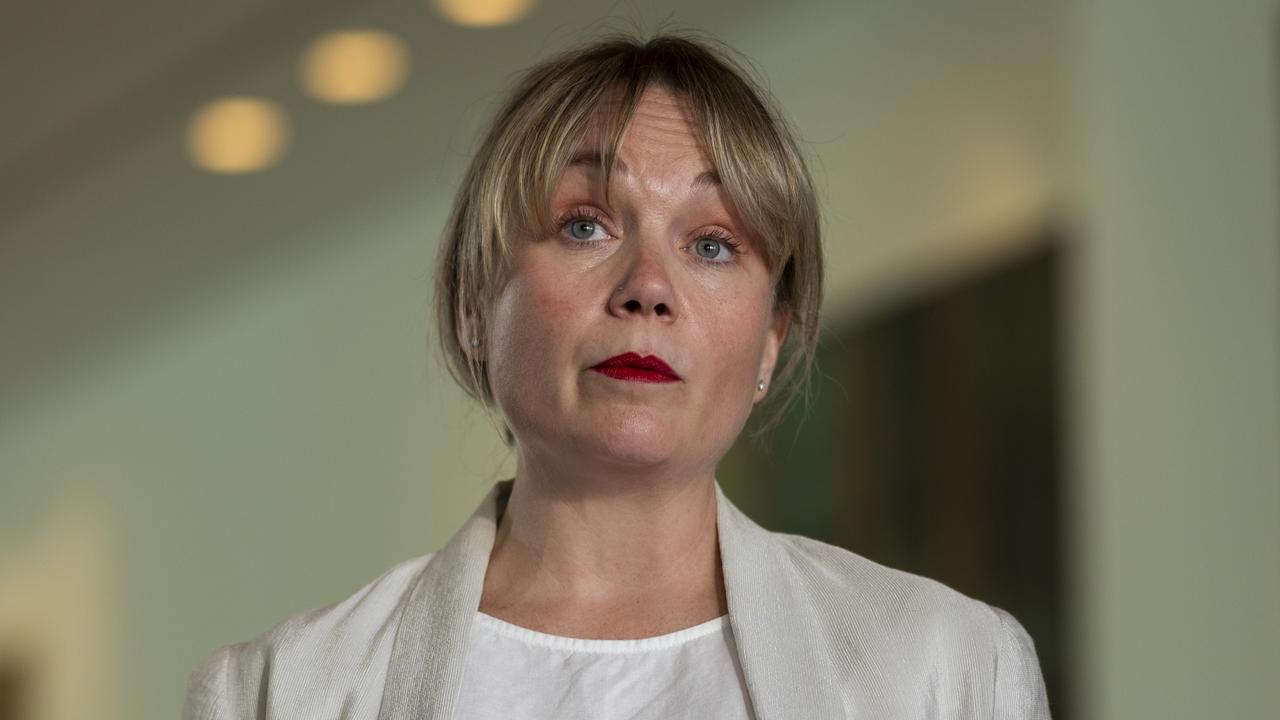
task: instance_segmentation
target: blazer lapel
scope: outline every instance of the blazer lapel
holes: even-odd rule
[[[801,590],[793,563],[773,534],[759,526],[729,502],[717,482],[717,523],[730,623],[756,720],[790,720],[798,718],[821,720],[846,718],[846,712],[837,689],[836,674],[820,636],[813,608]]]
[[[471,625],[480,603],[484,579],[496,532],[499,498],[509,491],[510,480],[497,483],[468,520],[442,549],[426,564],[404,606],[391,653],[378,720],[450,720],[462,678]]]
[[[792,563],[776,539],[730,503],[717,482],[717,525],[730,622],[756,720],[838,720],[846,716],[812,608],[800,590]],[[484,578],[496,531],[499,502],[510,492],[511,480],[499,482],[450,541],[426,564],[404,605],[390,657],[378,720],[450,720],[461,683],[471,625],[480,603]]]

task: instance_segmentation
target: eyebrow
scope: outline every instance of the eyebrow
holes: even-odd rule
[[[569,167],[580,166],[599,170],[603,168],[603,162],[601,156],[598,152],[589,150],[579,152],[573,156],[568,164]],[[718,188],[722,185],[721,180],[717,172],[713,170],[707,170],[695,177],[691,183],[690,188],[697,189],[708,187]],[[625,162],[620,158],[615,158],[615,164],[618,169],[625,174],[629,171]]]

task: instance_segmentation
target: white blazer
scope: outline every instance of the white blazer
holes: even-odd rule
[[[760,720],[980,718],[1049,720],[1045,690],[1032,640],[1011,615],[929,579],[888,568],[848,551],[804,537],[766,531],[732,505],[716,485],[718,532],[730,622],[755,717]],[[190,676],[184,720],[378,718],[382,720],[450,720],[460,686],[466,647],[494,540],[500,495],[510,491],[511,480],[499,482],[442,550],[401,563],[338,604],[292,616],[254,640],[219,649]]]

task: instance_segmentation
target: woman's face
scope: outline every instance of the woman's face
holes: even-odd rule
[[[521,457],[531,453],[594,466],[666,468],[693,471],[713,470],[741,430],[754,403],[764,397],[756,381],[769,381],[786,329],[787,317],[773,312],[771,280],[758,241],[745,235],[676,96],[660,88],[647,89],[622,140],[606,204],[598,158],[588,151],[578,155],[558,180],[551,202],[557,229],[551,237],[527,239],[515,244],[512,271],[493,308],[486,353],[495,397],[515,437]],[[595,369],[601,362],[628,353],[661,358],[679,379],[654,383],[655,375],[615,368],[607,374]],[[598,147],[593,136],[582,147]]]

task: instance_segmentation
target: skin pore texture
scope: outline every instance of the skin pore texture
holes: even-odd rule
[[[769,382],[787,327],[787,314],[774,311],[771,277],[758,245],[737,219],[678,97],[656,85],[646,90],[622,140],[606,205],[597,156],[580,153],[559,179],[551,201],[558,228],[549,236],[515,242],[511,271],[494,304],[485,343],[476,353],[488,360],[495,399],[515,438],[516,475],[511,496],[500,520],[482,591],[480,611],[518,625],[551,634],[598,639],[630,639],[665,634],[710,620],[727,612],[716,525],[715,469],[766,392],[757,389],[757,380]],[[589,368],[626,351],[659,356],[682,378],[678,383],[649,383],[611,378]],[[598,146],[589,134],[582,147]]]

